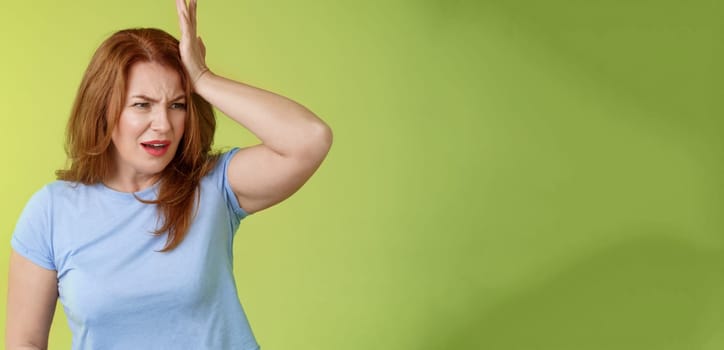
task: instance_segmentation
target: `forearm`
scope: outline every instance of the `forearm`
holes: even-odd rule
[[[287,98],[268,91],[218,76],[210,72],[206,72],[195,84],[196,92],[222,112],[246,128],[256,136],[268,147],[277,153],[284,156],[304,156],[310,153],[316,153],[328,146],[331,138],[331,133],[327,125],[312,112],[298,103]]]

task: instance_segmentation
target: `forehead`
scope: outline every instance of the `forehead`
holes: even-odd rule
[[[134,95],[144,95],[150,97],[159,99],[176,97],[184,93],[179,74],[172,69],[155,62],[137,62],[130,67],[127,79],[127,96],[130,97]]]

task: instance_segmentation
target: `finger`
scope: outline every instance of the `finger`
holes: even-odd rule
[[[179,19],[186,18],[187,16],[186,0],[176,0],[176,6]]]
[[[197,0],[190,0],[189,3],[189,17],[191,25],[194,31],[196,30],[197,26]]]
[[[188,35],[188,21],[186,5],[186,0],[176,0],[176,4],[178,15],[179,24],[181,31],[182,36]]]
[[[201,54],[203,58],[205,58],[206,52],[206,48],[201,37],[198,37],[198,41],[200,49]]]

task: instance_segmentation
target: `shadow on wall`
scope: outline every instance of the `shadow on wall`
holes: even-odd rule
[[[659,235],[635,238],[599,251],[572,265],[533,289],[523,291],[485,309],[475,309],[476,301],[471,299],[469,312],[454,320],[435,320],[461,325],[451,333],[424,340],[421,349],[430,350],[434,349],[557,350],[611,350],[720,349],[722,336],[721,321],[723,305],[720,301],[724,278],[721,252],[701,250],[685,242]],[[435,334],[440,328],[433,326],[432,330],[421,334]]]

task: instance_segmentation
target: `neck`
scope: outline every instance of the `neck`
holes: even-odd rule
[[[132,193],[141,191],[152,186],[160,179],[160,175],[153,175],[121,176],[119,174],[107,180],[103,181],[104,185],[116,191]]]

